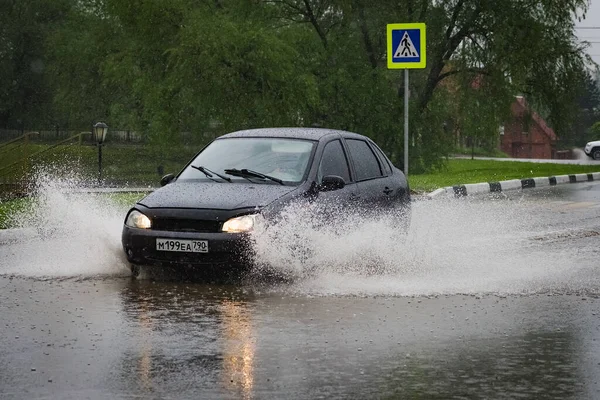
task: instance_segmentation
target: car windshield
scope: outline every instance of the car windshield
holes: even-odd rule
[[[178,180],[205,179],[206,175],[196,167],[203,167],[221,174],[227,174],[226,170],[251,170],[291,184],[302,182],[305,177],[311,153],[315,142],[307,140],[274,138],[229,138],[216,140],[206,147],[179,176]],[[241,174],[231,175],[227,176],[237,180],[249,180],[255,182],[273,182],[253,175]]]

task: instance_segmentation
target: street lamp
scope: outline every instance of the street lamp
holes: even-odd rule
[[[100,186],[102,179],[102,147],[104,140],[105,142],[106,135],[108,131],[108,126],[102,122],[98,122],[93,126],[94,130],[94,136],[96,141],[98,145],[98,182]]]

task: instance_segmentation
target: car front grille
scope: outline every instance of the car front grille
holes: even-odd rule
[[[221,222],[216,221],[204,220],[178,219],[176,218],[154,218],[152,225],[152,229],[157,230],[181,232],[194,232],[215,233],[221,231]]]

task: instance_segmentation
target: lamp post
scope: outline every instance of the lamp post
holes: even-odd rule
[[[98,184],[101,185],[102,179],[102,147],[104,140],[105,142],[106,135],[108,131],[108,126],[102,122],[98,122],[93,126],[94,130],[94,136],[96,141],[98,145]]]

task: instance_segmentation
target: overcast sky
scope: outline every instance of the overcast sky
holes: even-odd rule
[[[588,54],[590,54],[595,62],[600,65],[600,0],[591,0],[591,4],[586,16],[585,20],[576,23],[577,29],[576,31],[580,39],[590,42],[590,45],[588,49]],[[597,29],[581,29],[585,27],[591,27]]]

